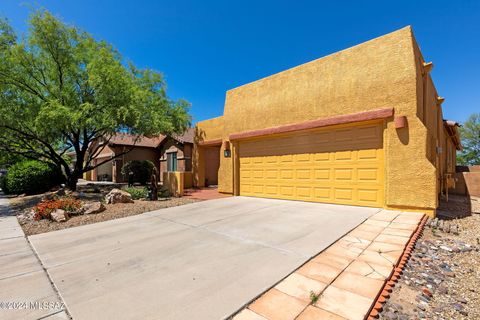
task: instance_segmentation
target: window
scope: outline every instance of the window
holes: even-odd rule
[[[174,153],[167,153],[167,170],[168,172],[172,172],[177,171],[177,152],[172,152]]]

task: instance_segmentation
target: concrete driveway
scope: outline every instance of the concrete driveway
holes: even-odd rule
[[[242,197],[231,197],[169,208],[116,220],[28,237],[74,319],[225,319],[341,237],[380,209]]]

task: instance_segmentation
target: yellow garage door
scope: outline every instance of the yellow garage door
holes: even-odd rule
[[[368,124],[348,127],[341,127],[298,133],[281,135],[244,141],[239,144],[240,167],[240,195],[248,196],[320,202],[379,207],[383,207],[384,191],[384,172],[383,131],[382,124]]]

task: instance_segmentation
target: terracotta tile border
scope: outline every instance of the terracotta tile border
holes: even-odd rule
[[[288,320],[327,319],[364,319],[373,320],[377,318],[402,272],[414,246],[422,231],[427,219],[425,214],[382,210],[369,218],[324,250],[310,259],[286,277],[253,299],[228,319],[251,320],[263,319],[268,320],[284,319]],[[409,234],[389,235],[390,229],[398,230],[406,226],[411,230]],[[314,301],[308,301],[309,288],[323,286],[323,289],[314,292],[317,297]],[[341,305],[340,300],[349,305]],[[405,242],[398,243],[403,237]]]
[[[376,301],[373,305],[367,318],[369,320],[374,320],[379,318],[379,314],[382,310],[384,305],[390,296],[393,288],[398,281],[402,274],[406,264],[411,256],[411,253],[418,239],[421,235],[428,218],[427,216],[423,216],[423,217],[415,232],[414,232],[406,246],[402,255],[388,280],[385,283],[383,288],[377,297]]]

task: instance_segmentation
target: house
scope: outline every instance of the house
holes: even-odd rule
[[[127,178],[121,174],[121,169],[125,163],[134,160],[148,160],[152,162],[158,170],[160,182],[162,180],[165,172],[191,172],[192,164],[193,136],[193,129],[188,129],[184,134],[180,135],[167,136],[161,135],[157,137],[142,137],[138,139],[132,135],[124,133],[118,133],[109,140],[99,141],[92,144],[91,150],[98,149],[98,155],[94,157],[93,165],[95,165],[109,159],[115,158],[103,164],[84,175],[85,180],[100,181],[127,182]],[[128,152],[116,158],[113,157],[127,151]],[[97,144],[101,144],[97,149]]]
[[[196,129],[194,159],[194,184],[200,187],[218,179],[218,190],[224,193],[246,196],[309,201],[425,212],[434,217],[440,195],[446,185],[452,185],[451,175],[455,170],[455,152],[461,148],[457,123],[443,120],[442,105],[443,99],[437,93],[430,74],[433,64],[424,60],[410,26],[353,47],[227,91],[223,116],[199,122]]]
[[[192,177],[191,173],[192,169],[192,159],[193,149],[194,129],[190,128],[181,135],[173,135],[164,137],[157,147],[159,154],[159,163],[160,181],[163,183],[168,172],[176,172],[189,173],[183,178],[186,187],[192,187]]]

